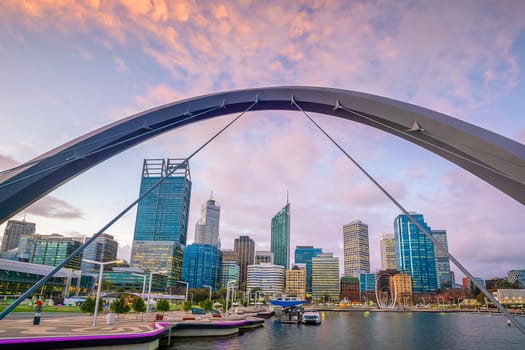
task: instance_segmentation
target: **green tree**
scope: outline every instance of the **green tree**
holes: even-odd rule
[[[200,306],[204,309],[208,311],[211,311],[213,308],[213,301],[208,299],[206,299],[200,303]]]
[[[95,309],[96,300],[95,298],[89,297],[80,305],[80,308],[82,312],[93,314]],[[102,311],[103,307],[103,301],[101,300],[99,300],[99,305],[98,310],[99,312]]]
[[[158,311],[162,311],[162,312],[171,310],[170,309],[170,304],[167,300],[163,299],[162,299],[157,302],[157,306],[156,307]]]
[[[187,311],[191,310],[192,306],[192,304],[190,300],[188,300],[183,303],[183,310],[185,311]]]
[[[146,305],[143,299],[142,298],[137,296],[133,299],[133,303],[132,306],[134,311],[138,313],[141,313],[146,311]]]
[[[125,297],[121,295],[111,304],[111,310],[117,314],[121,314],[129,312],[131,308],[129,304],[126,302]]]

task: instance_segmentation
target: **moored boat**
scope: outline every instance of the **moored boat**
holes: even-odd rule
[[[313,311],[306,311],[302,316],[302,323],[305,324],[316,324],[316,325],[321,323],[321,318],[319,312]]]

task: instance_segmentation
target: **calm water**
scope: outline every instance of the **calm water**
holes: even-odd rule
[[[511,350],[516,349],[525,350],[525,336],[512,326],[507,326],[506,319],[500,315],[459,313],[420,313],[370,312],[322,312],[322,325],[314,326],[280,324],[276,319],[266,319],[265,326],[240,335],[226,338],[194,339],[179,340],[169,349],[283,349],[402,349],[406,350],[419,349],[455,349],[470,350],[487,349],[496,350],[500,349]],[[525,317],[517,317],[524,325]]]

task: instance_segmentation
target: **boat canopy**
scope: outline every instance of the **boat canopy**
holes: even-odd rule
[[[307,301],[299,300],[270,300],[270,303],[273,305],[284,307],[289,307],[303,304]]]

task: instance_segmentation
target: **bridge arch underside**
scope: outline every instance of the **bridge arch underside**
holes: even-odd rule
[[[525,205],[525,145],[476,126],[437,112],[406,103],[378,96],[353,91],[315,87],[267,87],[224,92],[191,98],[162,106],[125,118],[84,135],[37,157],[15,171],[0,176],[0,219],[1,223],[77,175],[123,151],[160,134],[191,123],[229,114],[241,113],[250,107],[250,111],[279,110],[300,111],[293,101],[305,111],[329,115],[364,124],[400,137],[445,158],[477,176],[521,203]]]

